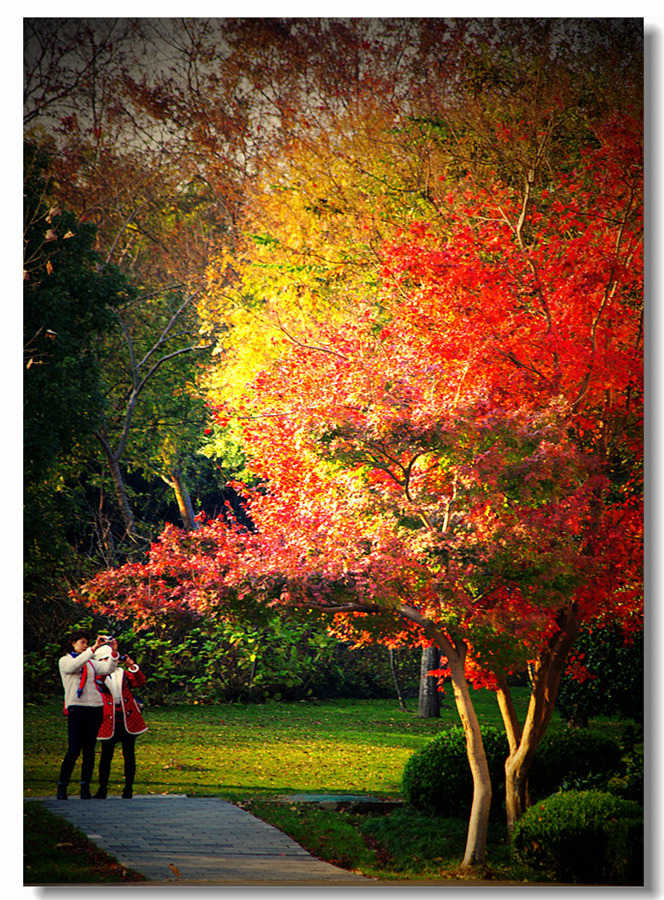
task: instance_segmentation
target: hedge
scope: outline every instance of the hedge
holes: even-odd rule
[[[472,801],[473,785],[467,758],[465,737],[462,726],[455,726],[439,735],[410,757],[405,766],[402,781],[402,792],[407,802],[416,808],[429,814],[454,817],[468,815]],[[484,726],[481,730],[495,798],[504,788],[504,764],[508,751],[508,744],[504,732],[491,726]],[[492,810],[499,804],[493,803]]]
[[[466,743],[462,726],[456,726],[439,735],[410,757],[405,766],[402,781],[402,792],[406,801],[419,810],[433,815],[450,816],[465,816],[471,807],[473,790],[472,779],[466,753]],[[612,775],[621,772],[621,751],[618,743],[608,736],[581,729],[567,729],[548,732],[538,747],[529,776],[530,799],[536,799],[549,795],[561,787],[605,787]],[[505,777],[504,766],[508,751],[508,743],[503,730],[484,725],[481,729],[493,791],[492,808],[494,815],[504,809]]]
[[[595,791],[569,791],[555,794],[531,806],[515,825],[511,838],[512,861],[551,880],[567,883],[590,884],[641,885],[643,881],[643,812],[637,803],[621,799],[607,792]]]

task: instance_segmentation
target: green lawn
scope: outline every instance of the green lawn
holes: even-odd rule
[[[393,700],[370,700],[218,705],[147,708],[144,713],[150,729],[138,739],[136,793],[186,793],[192,795],[216,795],[237,801],[293,792],[349,792],[398,797],[405,760],[441,730],[459,722],[452,700],[448,699],[439,719],[417,719],[415,701],[411,701],[412,708],[404,712]],[[59,697],[43,706],[28,706],[25,713],[24,754],[24,796],[53,795],[59,766],[66,748],[66,725]],[[476,690],[475,701],[481,723],[498,723],[499,715],[494,693]],[[516,703],[522,712],[527,699],[525,690],[516,691]],[[121,777],[121,758],[119,749],[112,776]]]

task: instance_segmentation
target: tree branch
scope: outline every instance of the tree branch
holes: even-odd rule
[[[134,410],[137,399],[146,384],[152,376],[165,362],[182,354],[202,350],[210,349],[215,345],[204,345],[202,346],[190,346],[176,350],[162,357],[154,363],[150,369],[145,375],[140,382],[135,385],[130,394],[125,412],[124,421],[124,425],[118,448],[115,454],[117,460],[121,459],[125,451]]]
[[[279,315],[275,311],[274,315],[279,329],[292,343],[305,349],[311,350],[335,356],[347,362],[347,357],[337,351],[328,348],[306,344],[291,335],[281,322]]]

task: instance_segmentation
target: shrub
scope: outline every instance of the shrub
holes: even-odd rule
[[[635,745],[624,759],[624,773],[611,778],[608,784],[608,790],[620,797],[637,802],[642,806],[644,801],[644,756],[643,743]]]
[[[146,675],[146,683],[140,692],[142,700],[152,705],[174,702],[216,703],[233,701],[262,702],[268,699],[297,700],[307,698],[357,697],[362,698],[395,697],[395,689],[386,648],[375,645],[356,651],[328,633],[325,625],[314,616],[290,617],[257,608],[249,608],[246,616],[232,621],[211,618],[205,621],[184,616],[165,621],[155,630],[139,632],[127,627],[120,634],[120,648],[136,659]],[[404,694],[417,694],[419,670],[419,653],[406,649],[394,656]]]
[[[511,838],[513,861],[556,881],[569,883],[638,885],[643,883],[643,822],[641,810],[637,804],[600,791],[570,791],[556,794],[532,806],[515,825]]]
[[[581,630],[575,645],[575,652],[592,676],[581,683],[568,674],[562,679],[556,705],[561,715],[571,723],[586,726],[589,716],[606,715],[620,715],[642,723],[644,714],[643,685],[644,646],[642,630],[634,635],[630,643],[626,643],[620,630],[616,628],[593,631],[586,627]]]
[[[57,663],[59,658],[63,651],[60,645],[54,642],[48,642],[39,650],[24,652],[23,667],[24,677],[23,682],[24,698],[25,702],[42,702],[45,697],[62,690],[62,686]]]
[[[547,733],[538,747],[529,776],[530,797],[535,799],[547,796],[560,788],[606,787],[610,777],[621,770],[621,749],[615,740],[592,731],[577,729]],[[404,769],[402,787],[403,796],[413,807],[432,815],[465,816],[472,802],[472,779],[467,759],[465,736],[461,726],[456,726],[438,736],[409,758]],[[481,728],[493,790],[492,811],[500,811],[504,806],[505,777],[504,766],[508,753],[507,738],[501,730],[488,726]]]
[[[473,786],[466,753],[466,742],[462,726],[456,726],[439,735],[410,757],[405,766],[402,781],[402,791],[405,798],[413,807],[429,814],[445,816],[466,816],[472,803]],[[508,744],[504,733],[497,728],[485,726],[481,730],[491,778],[494,800],[492,809],[500,808],[496,802],[504,793],[504,764],[508,751]]]
[[[561,731],[551,731],[546,734],[537,749],[529,776],[529,791],[532,800],[547,796],[559,789],[577,789],[606,787],[610,777],[621,770],[621,750],[619,744],[609,737],[590,730],[569,728]]]

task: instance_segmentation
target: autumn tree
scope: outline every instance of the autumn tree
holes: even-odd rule
[[[195,273],[204,271],[206,244],[215,229],[201,215],[207,199],[179,166],[181,146],[171,138],[168,142],[132,98],[127,71],[140,72],[148,25],[135,20],[27,20],[25,24],[24,119],[33,138],[49,149],[54,201],[66,202],[82,222],[94,225],[99,258],[122,269],[135,288],[131,297],[118,298],[111,308],[111,326],[96,347],[102,398],[97,411],[95,433],[121,529],[99,522],[99,546],[108,563],[116,559],[114,546],[124,533],[136,540],[136,517],[127,484],[127,472],[140,470],[150,479],[154,470],[172,488],[185,521],[193,528],[193,511],[184,473],[199,441],[184,423],[196,408],[195,434],[199,436],[206,421],[203,403],[194,400],[197,363],[205,346],[198,333],[194,302],[197,292]],[[182,366],[185,356],[192,362]]]
[[[601,58],[606,45],[578,23],[518,25],[458,23],[416,30],[413,57],[432,63],[433,77],[408,82],[401,109],[376,102],[367,65],[348,92],[334,95],[334,76],[320,83],[321,118],[313,122],[284,108],[293,127],[292,150],[256,181],[245,235],[209,269],[209,324],[224,317],[220,359],[208,379],[218,430],[233,422],[258,489],[239,485],[256,532],[215,520],[186,535],[169,528],[144,563],[105,573],[84,590],[99,610],[149,618],[181,605],[205,613],[250,592],[270,603],[314,606],[339,616],[337,627],[361,641],[370,637],[437,645],[447,660],[466,737],[475,788],[464,865],[484,862],[491,784],[468,682],[496,689],[510,744],[507,772],[508,824],[527,804],[527,770],[552,712],[557,687],[580,621],[620,620],[626,633],[640,621],[642,263],[640,114],[633,73],[616,87]],[[507,675],[527,668],[532,675],[532,697],[524,725],[515,721]]]
[[[497,352],[513,367],[549,385],[549,400],[559,393],[576,412],[585,407],[596,360],[598,330],[615,291],[617,270],[633,267],[638,282],[624,291],[639,298],[640,108],[640,54],[623,52],[626,45],[639,45],[638,22],[588,24],[539,21],[521,25],[459,21],[447,30],[444,52],[432,61],[437,72],[455,86],[453,91],[437,91],[427,78],[399,115],[379,98],[369,97],[346,118],[346,107],[320,106],[336,127],[323,134],[314,122],[310,131],[299,131],[259,199],[242,251],[218,260],[212,271],[212,294],[231,327],[223,343],[232,350],[227,363],[211,372],[211,388],[232,401],[251,377],[293,346],[325,348],[325,321],[345,322],[358,295],[376,286],[380,243],[419,216],[429,216],[426,231],[442,244],[469,240],[479,276],[507,295],[517,289],[530,299],[520,301],[547,321],[548,336],[577,349],[578,329],[593,336],[584,374],[570,376],[556,349],[554,374],[541,372],[536,363],[544,347],[540,336],[532,349],[511,318],[502,330],[489,318]],[[601,407],[591,405],[589,416],[604,423],[604,447],[595,447],[603,469],[622,479],[638,460],[638,416],[634,421],[634,388],[624,380],[617,394],[609,390]],[[561,293],[554,281],[583,271],[572,248],[586,241],[595,249],[596,273],[591,280],[604,278],[605,292],[591,322],[579,323],[570,310],[557,322],[548,297]],[[507,783],[518,782],[508,801],[510,823],[526,804],[525,772],[552,708],[536,724],[531,719],[521,748],[528,747],[526,760],[516,761],[521,730],[514,721],[507,690],[498,693],[512,747]],[[399,291],[438,280],[444,265],[428,267],[431,259],[415,238],[402,247],[394,271],[406,268],[409,276],[396,284]],[[625,156],[610,158],[613,185],[592,188],[595,171],[587,160],[600,143],[618,153],[623,141]],[[604,203],[612,228],[603,235],[604,250],[584,217]],[[570,619],[570,632],[551,662],[549,689],[553,693],[576,626]],[[641,335],[638,303],[626,318],[632,328],[631,365],[638,364]],[[424,55],[432,54],[434,30],[417,32]],[[491,223],[513,235],[507,254]],[[630,419],[630,448],[615,437]],[[450,256],[449,264],[468,274],[468,259]],[[556,253],[568,268],[565,275],[551,263]],[[570,227],[553,235],[563,212]],[[499,44],[495,54],[485,53],[481,42]],[[623,402],[627,408],[615,421],[613,407]],[[486,332],[487,318],[479,317],[474,326]],[[550,284],[541,281],[545,261]],[[505,387],[517,381],[508,370]]]
[[[255,537],[212,523],[200,534],[214,549],[200,557],[204,544],[182,545],[173,533],[159,552],[175,566],[169,578],[150,581],[151,605],[186,603],[204,610],[215,596],[251,591],[273,602],[309,605],[353,616],[378,615],[437,644],[446,658],[467,737],[475,791],[465,863],[481,862],[492,789],[467,679],[496,688],[512,751],[508,765],[508,814],[518,817],[529,763],[551,715],[557,689],[580,620],[622,619],[626,631],[638,624],[640,507],[637,485],[610,480],[610,446],[639,460],[640,325],[639,220],[633,192],[623,188],[623,176],[640,158],[624,129],[611,127],[577,179],[565,179],[556,193],[566,218],[535,217],[537,281],[508,220],[519,208],[495,187],[489,198],[469,195],[453,243],[441,243],[425,224],[411,228],[398,245],[386,248],[380,304],[365,300],[352,323],[319,323],[312,342],[297,341],[257,378],[235,414],[241,421],[253,471],[269,486],[251,496],[249,515],[260,526]],[[150,610],[141,582],[146,570],[138,568],[109,576],[116,597],[107,608]],[[534,680],[530,708],[522,732],[513,714],[506,676],[529,665]],[[468,217],[495,203],[507,216],[483,217],[480,228],[468,228]]]
[[[28,604],[27,633],[32,636],[34,622],[42,618],[37,608],[46,594],[67,594],[60,583],[70,563],[77,574],[70,574],[71,580],[80,579],[86,570],[76,561],[76,546],[80,539],[85,505],[81,492],[75,486],[83,476],[100,419],[103,386],[97,353],[98,345],[112,328],[112,308],[130,297],[130,288],[116,268],[103,266],[94,248],[95,227],[82,222],[55,200],[46,172],[48,163],[40,149],[29,143],[25,144],[23,316],[23,435],[25,507],[24,530],[26,599]],[[52,621],[53,605],[48,610]]]
[[[50,149],[54,197],[97,228],[96,248],[106,262],[117,264],[140,289],[131,306],[116,306],[116,338],[107,340],[103,355],[112,397],[106,423],[97,432],[124,528],[130,534],[135,526],[122,466],[139,466],[138,442],[133,441],[146,373],[176,375],[168,361],[137,372],[141,357],[132,362],[133,344],[141,344],[152,360],[161,359],[165,309],[189,325],[211,246],[235,249],[246,196],[263,171],[295,137],[314,150],[333,120],[345,115],[348,130],[367,94],[378,90],[395,111],[416,80],[412,55],[404,50],[421,24],[401,19],[392,22],[266,19],[137,20],[27,19],[24,25],[24,121],[30,134]],[[185,484],[171,472],[165,475],[188,510]],[[176,428],[154,436],[160,446],[178,444]],[[213,341],[221,318],[208,315],[205,320]],[[176,457],[192,456],[192,448],[181,436]],[[192,354],[188,381],[195,381],[196,354]],[[152,397],[173,394],[156,383]],[[172,418],[165,410],[152,421],[166,422]],[[326,164],[318,146],[317,165]]]

